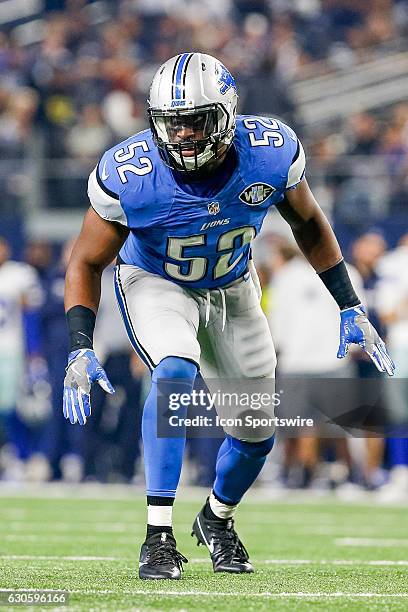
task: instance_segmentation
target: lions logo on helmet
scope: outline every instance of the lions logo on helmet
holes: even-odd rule
[[[238,98],[234,79],[225,66],[212,56],[199,53],[183,53],[170,59],[161,66],[154,76],[150,91],[148,112],[154,141],[164,162],[173,169],[188,172],[209,168],[218,160],[224,157],[233,140],[235,129],[236,106]]]
[[[218,83],[220,86],[220,92],[223,96],[231,87],[237,92],[235,81],[230,72],[226,69],[224,65],[220,64],[221,70],[221,75],[219,76]]]

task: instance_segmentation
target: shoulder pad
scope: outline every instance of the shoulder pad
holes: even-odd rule
[[[237,117],[237,146],[244,149],[245,164],[259,175],[260,171],[264,176],[264,180],[272,180],[274,185],[284,190],[293,187],[302,180],[305,169],[305,157],[302,145],[295,133],[289,126],[274,118],[247,115]]]
[[[117,222],[127,226],[128,222],[122,200],[130,181],[136,177],[141,177],[151,172],[152,168],[152,161],[143,154],[150,150],[151,135],[150,130],[145,130],[116,145],[104,153],[99,163],[89,177],[88,186],[88,195],[92,206],[101,217],[107,220]]]

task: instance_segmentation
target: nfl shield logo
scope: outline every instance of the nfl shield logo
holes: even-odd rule
[[[219,202],[212,202],[208,204],[208,211],[210,215],[217,215],[220,211],[220,206]]]

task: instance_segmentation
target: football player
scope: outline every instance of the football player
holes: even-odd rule
[[[147,535],[141,550],[139,574],[142,579],[180,579],[184,557],[178,552],[172,528],[172,509],[180,474],[185,443],[185,438],[157,436],[157,406],[159,380],[181,381],[184,392],[192,391],[198,372],[242,380],[274,378],[276,356],[268,325],[259,303],[259,285],[251,259],[251,245],[270,207],[275,206],[291,226],[297,243],[340,307],[340,342],[338,357],[343,359],[350,343],[359,344],[367,351],[378,368],[392,376],[394,366],[381,339],[370,324],[351,283],[335,235],[310,190],[305,175],[305,155],[298,137],[286,124],[271,118],[236,115],[237,93],[233,76],[216,58],[200,53],[183,53],[163,63],[153,78],[148,105],[150,127],[108,150],[90,176],[88,191],[91,204],[69,264],[66,279],[66,307],[71,346],[64,388],[64,416],[73,423],[85,424],[91,413],[90,390],[94,382],[110,393],[114,391],[94,352],[92,341],[103,269],[117,256],[115,283],[117,300],[131,344],[152,372],[152,385],[144,407],[142,427],[147,491]],[[274,443],[273,430],[259,440],[241,439],[228,430],[218,453],[215,482],[209,496],[193,523],[193,534],[208,548],[215,572],[248,573],[254,571],[248,555],[234,528],[234,514],[241,499],[257,477]]]
[[[33,266],[10,258],[10,247],[7,241],[0,236],[0,431],[5,428],[6,436],[22,457],[26,451],[26,438],[30,436],[29,428],[16,410],[17,403],[23,408],[25,398],[29,399],[28,404],[37,397],[33,390],[36,381],[46,382],[44,359],[40,356],[41,340],[40,309],[43,302],[43,294],[38,274]],[[42,407],[46,407],[47,403],[42,396],[40,403]],[[16,468],[21,460],[16,458]],[[30,413],[34,412],[30,403]],[[36,437],[40,437],[37,429]]]

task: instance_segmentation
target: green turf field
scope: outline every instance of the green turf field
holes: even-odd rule
[[[190,535],[191,523],[200,505],[201,494],[184,495],[175,506],[176,534],[180,551],[189,558],[182,581],[141,582],[137,577],[139,547],[144,535],[145,510],[143,496],[118,495],[110,488],[98,490],[93,499],[71,491],[42,497],[16,496],[9,492],[0,496],[0,589],[62,589],[71,592],[69,610],[198,610],[202,611],[281,610],[408,610],[408,507],[377,506],[369,501],[363,504],[346,504],[329,497],[292,497],[286,501],[266,501],[261,492],[242,505],[237,516],[237,527],[256,567],[256,573],[248,576],[213,575],[204,547],[197,547]]]

